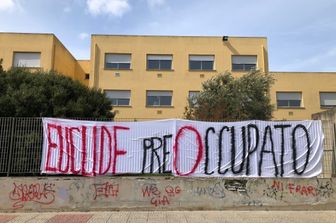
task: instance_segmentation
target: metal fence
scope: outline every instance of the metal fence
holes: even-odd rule
[[[0,176],[15,176],[40,175],[40,167],[42,151],[42,142],[43,138],[42,125],[42,118],[22,118],[0,117]],[[322,124],[325,137],[324,146],[323,172],[319,177],[328,177],[336,176],[336,122],[322,120]],[[75,119],[80,120],[105,121],[109,121],[111,119],[77,118]],[[150,119],[118,119],[117,121],[139,121],[148,120]]]
[[[43,134],[42,125],[42,118],[35,118],[29,117],[25,118],[9,117],[0,117],[0,176],[12,176],[16,175],[20,176],[35,175],[40,175],[40,166],[42,151]],[[81,120],[106,121],[111,121],[111,119],[77,118],[74,119]]]

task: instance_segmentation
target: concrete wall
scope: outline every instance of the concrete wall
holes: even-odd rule
[[[68,211],[105,210],[208,210],[231,209],[285,209],[290,210],[315,209],[323,209],[336,210],[336,189],[335,178],[317,179],[260,179],[238,180],[215,178],[190,178],[168,177],[97,177],[93,178],[79,177],[48,177],[42,178],[22,177],[14,178],[0,178],[0,211],[59,211],[64,210]]]

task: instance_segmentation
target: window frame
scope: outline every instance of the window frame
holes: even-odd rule
[[[231,55],[231,71],[234,72],[245,72],[254,71],[258,69],[258,56],[256,55]],[[252,64],[242,63],[234,63],[234,59],[233,58],[235,57],[255,57],[256,61],[255,59],[255,66],[254,68],[250,68],[250,69],[245,68],[246,65],[250,65]],[[234,65],[241,65],[244,67],[241,69],[234,69]]]
[[[146,57],[146,69],[150,71],[171,71],[173,70],[172,66],[173,68],[173,55],[171,54],[147,54]],[[153,60],[153,59],[150,61],[159,61],[159,68],[149,68],[149,60],[150,62],[149,57],[151,56],[169,56],[171,57],[170,62],[170,68],[166,69],[168,68],[161,68],[161,61],[169,61],[167,60],[160,59],[158,60]]]
[[[300,91],[277,91],[276,94],[276,104],[277,108],[284,108],[284,109],[288,108],[292,109],[299,108],[304,108],[303,105],[303,93]],[[278,94],[289,94],[291,93],[300,94],[300,105],[296,106],[297,105],[293,105],[289,104],[292,103],[289,101],[299,101],[297,100],[293,100],[289,99],[285,100],[279,100],[278,98]],[[287,104],[288,105],[279,105],[279,101],[288,101]]]
[[[171,90],[146,90],[146,107],[154,108],[161,107],[173,107],[173,91]],[[168,105],[163,105],[160,103],[161,101],[161,97],[169,97],[167,96],[151,96],[154,97],[159,97],[159,103],[158,105],[151,105],[149,104],[149,100],[148,96],[149,97],[148,93],[150,93],[150,92],[163,93],[165,92],[170,93],[170,104]]]
[[[130,107],[131,105],[131,90],[127,90],[111,89],[105,89],[104,92],[106,97],[110,100],[113,107]],[[107,92],[114,92],[112,91],[117,92],[125,92],[129,93],[129,97],[127,98],[120,97],[118,98],[111,98],[107,96]],[[128,103],[127,105],[119,104],[120,103],[113,104],[113,100],[117,100],[117,102],[120,100],[125,100],[123,99],[128,99]]]
[[[104,69],[107,70],[131,70],[132,62],[132,54],[130,53],[105,53],[104,58]],[[106,60],[108,55],[129,55],[130,59],[129,58],[129,63],[120,63],[122,62],[114,63],[108,63],[111,64],[118,64],[117,68],[111,67],[107,67],[107,60]],[[129,67],[125,68],[120,67],[120,64],[129,64]]]
[[[189,54],[188,56],[188,60],[189,64],[188,65],[189,71],[215,71],[215,54]],[[208,60],[191,60],[191,57],[213,57],[213,59],[212,61]],[[195,62],[197,61],[200,62],[201,66],[200,69],[197,69],[191,68],[191,63],[192,61]],[[203,63],[205,63],[206,62],[212,62],[212,68],[210,69],[203,69]]]
[[[41,63],[42,52],[40,51],[13,51],[12,60],[12,67],[19,68],[36,69],[40,69],[42,68]],[[29,66],[15,66],[15,55],[18,54],[39,54],[39,66],[27,67]]]
[[[336,92],[328,91],[321,91],[323,92],[319,92],[320,103],[320,107],[323,108],[334,108],[336,107],[336,103],[335,105],[322,105],[321,94],[335,94],[336,97]]]

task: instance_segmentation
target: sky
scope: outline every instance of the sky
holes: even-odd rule
[[[268,37],[269,65],[271,71],[336,71],[336,0],[199,0],[0,0],[0,32],[23,32],[54,33],[74,56],[78,59],[90,59],[90,34],[97,34],[161,35],[231,36],[257,36]]]

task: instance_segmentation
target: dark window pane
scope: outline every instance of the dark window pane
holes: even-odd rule
[[[255,70],[256,68],[256,64],[232,64],[232,70],[246,71]]]
[[[172,62],[171,60],[161,60],[160,63],[160,69],[163,70],[171,70],[171,66]]]
[[[118,105],[118,103],[117,99],[111,99],[112,105]]]
[[[248,71],[253,70],[257,69],[256,68],[256,65],[254,64],[245,64],[245,66],[244,70]]]
[[[189,69],[192,70],[201,70],[202,68],[202,62],[200,61],[189,61]]]
[[[126,106],[130,104],[129,103],[130,99],[118,99],[118,105],[122,106]]]
[[[242,64],[232,64],[232,70],[244,70],[244,65]]]
[[[301,101],[299,100],[289,100],[289,106],[294,107],[300,107],[301,103]]]
[[[277,106],[280,107],[288,107],[288,101],[286,100],[277,100]]]
[[[160,105],[163,106],[170,106],[171,105],[171,101],[172,97],[170,96],[160,96]]]
[[[158,106],[159,104],[159,97],[155,96],[147,96],[147,106]]]
[[[114,69],[118,69],[118,63],[106,63],[105,66],[107,68]]]
[[[301,105],[301,100],[277,100],[277,106],[280,107],[300,107]]]
[[[159,60],[148,60],[147,63],[147,69],[156,69],[154,70],[159,69]]]
[[[213,70],[213,61],[202,61],[202,70]]]
[[[130,69],[130,63],[119,63],[119,69]]]

